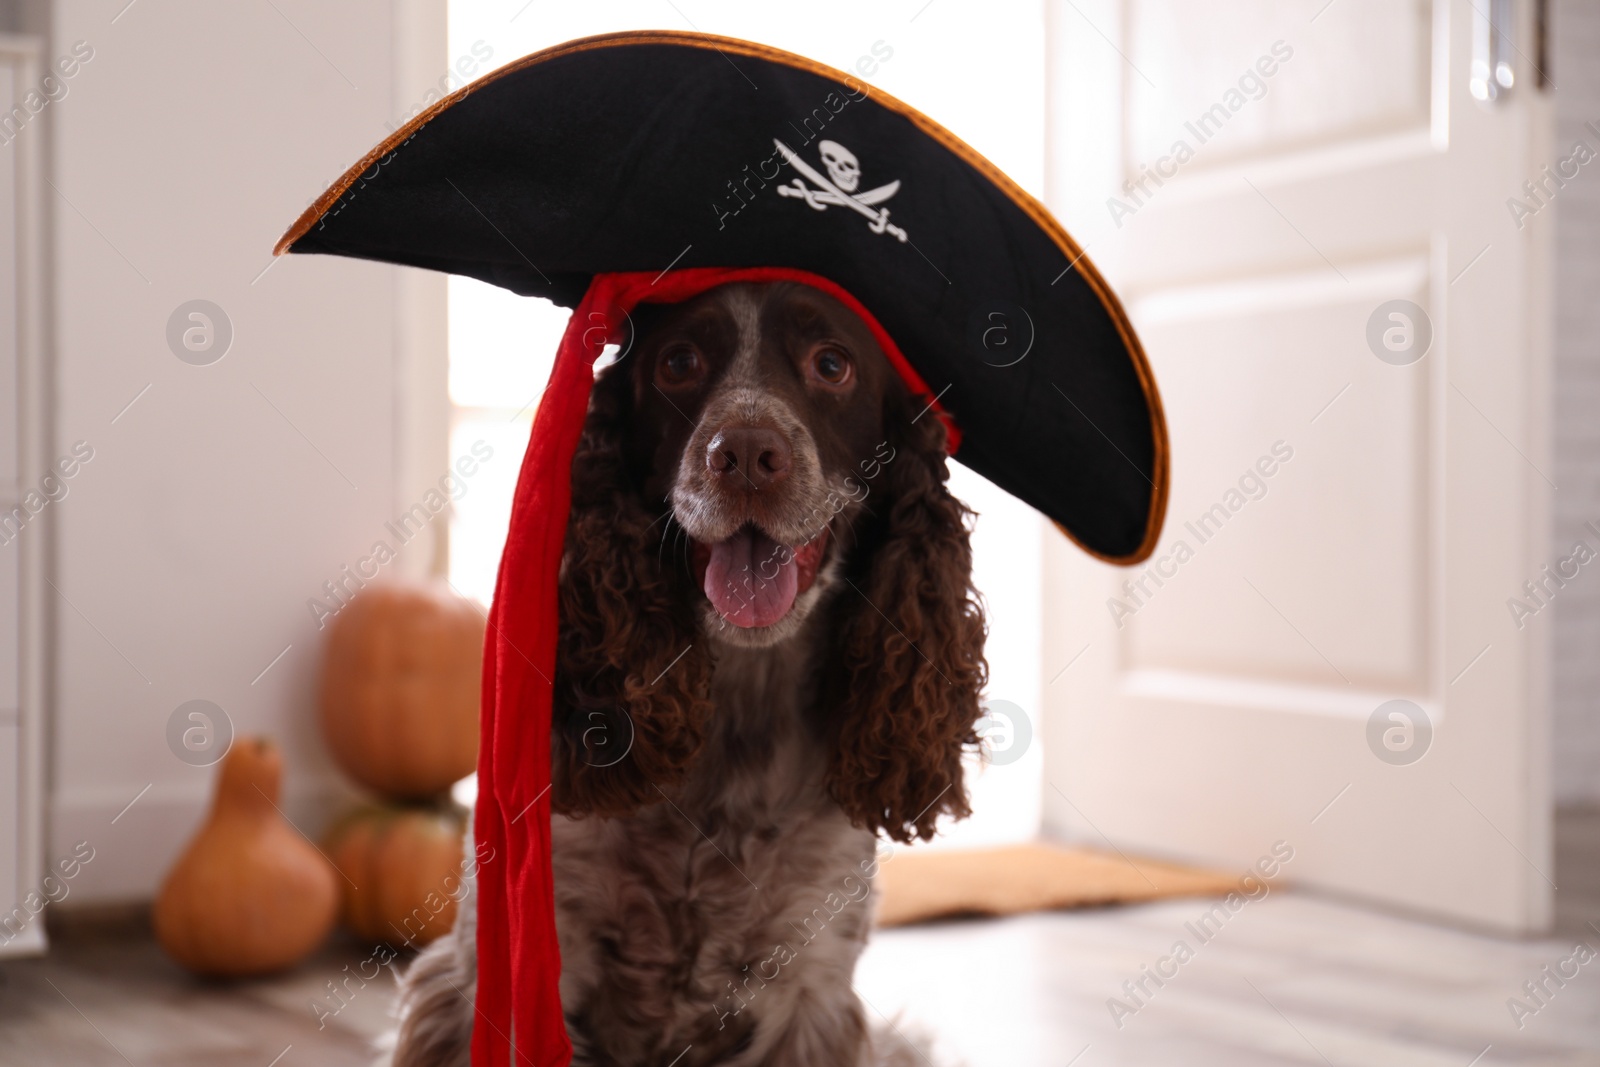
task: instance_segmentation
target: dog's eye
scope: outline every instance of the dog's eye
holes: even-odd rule
[[[686,384],[699,375],[703,365],[699,353],[691,346],[681,345],[669,349],[662,353],[657,364],[657,376],[662,384],[672,386]]]
[[[812,374],[820,381],[831,386],[842,386],[850,380],[852,373],[852,364],[848,356],[841,349],[824,344],[813,352],[810,363]]]

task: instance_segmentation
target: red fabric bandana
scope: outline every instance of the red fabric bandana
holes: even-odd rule
[[[845,304],[863,320],[912,394],[924,397],[948,428],[951,454],[959,443],[958,430],[882,326],[855,298],[827,279],[802,271],[783,268],[696,268],[656,275],[645,272],[598,274],[570,319],[536,415],[517,485],[487,633],[483,667],[475,838],[484,860],[478,865],[478,977],[472,1051],[474,1067],[504,1067],[511,1062],[514,1034],[517,1063],[543,1067],[568,1067],[572,1053],[559,995],[561,965],[555,925],[550,826],[550,734],[558,629],[557,578],[571,502],[571,470],[594,379],[593,366],[606,344],[621,338],[626,315],[641,302],[677,303],[726,283],[795,281],[817,288]]]

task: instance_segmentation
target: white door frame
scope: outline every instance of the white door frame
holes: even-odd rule
[[[0,766],[0,783],[13,781],[17,790],[15,853],[0,856],[0,918],[31,893],[43,894],[45,751],[49,617],[47,575],[52,559],[50,510],[47,506],[4,551],[19,552],[18,612],[19,706],[16,711],[16,765]],[[42,189],[43,132],[34,122],[0,156],[12,170],[17,196],[11,210],[16,228],[16,294],[18,482],[0,498],[8,512],[54,459],[49,447],[52,432],[50,363],[44,357]],[[40,82],[41,47],[36,38],[0,34],[0,64],[14,81],[17,98]],[[47,947],[43,917],[34,916],[20,935],[0,943],[0,956],[39,953]],[[5,709],[0,708],[0,729],[7,728]]]

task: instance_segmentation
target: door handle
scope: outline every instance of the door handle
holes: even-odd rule
[[[1470,67],[1469,89],[1475,99],[1492,105],[1512,88],[1515,78],[1511,57],[1511,38],[1514,20],[1513,0],[1469,0],[1473,9],[1473,49]]]

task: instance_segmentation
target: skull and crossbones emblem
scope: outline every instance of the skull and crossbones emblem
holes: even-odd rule
[[[856,155],[843,145],[831,140],[818,141],[819,154],[826,176],[811,165],[780,140],[775,140],[776,148],[801,176],[776,188],[779,196],[801,199],[814,210],[821,212],[832,206],[846,207],[869,219],[869,229],[875,233],[889,233],[903,243],[907,241],[907,232],[901,227],[889,222],[889,209],[876,206],[891,198],[900,188],[900,180],[857,193],[862,174],[860,163]]]
[[[860,168],[858,158],[845,147],[831,140],[819,141],[819,149],[822,161],[835,184],[844,192],[853,193],[859,184]]]

